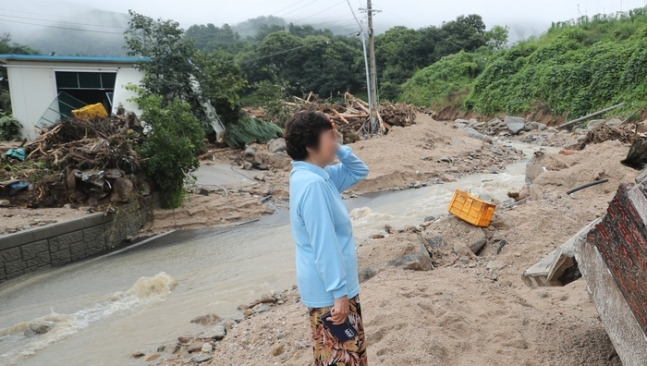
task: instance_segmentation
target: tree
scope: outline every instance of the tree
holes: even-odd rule
[[[129,55],[146,57],[150,58],[150,62],[142,62],[138,65],[146,73],[142,84],[150,93],[161,96],[163,107],[178,99],[186,101],[197,107],[197,97],[193,91],[191,76],[197,71],[191,60],[195,54],[195,49],[191,40],[184,37],[184,32],[179,23],[171,20],[153,19],[130,10],[129,28],[124,32]]]
[[[509,28],[506,26],[497,26],[499,25],[493,27],[490,31],[486,32],[487,44],[488,47],[493,50],[497,50],[505,48],[508,41]]]
[[[180,206],[185,195],[184,184],[187,176],[199,167],[199,162],[197,155],[204,147],[204,133],[199,122],[191,111],[192,107],[187,103],[177,98],[165,102],[161,96],[155,95],[143,91],[137,101],[143,112],[141,118],[150,126],[151,130],[138,149],[143,164],[142,168],[147,175],[159,187],[160,200],[162,208],[172,209]]]

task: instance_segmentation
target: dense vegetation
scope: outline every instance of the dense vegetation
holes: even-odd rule
[[[361,40],[355,32],[348,35],[337,35],[329,29],[318,29],[312,26],[280,23],[279,18],[267,19],[261,18],[256,22],[249,20],[256,25],[256,36],[241,36],[232,26],[194,25],[187,30],[186,35],[200,50],[229,56],[239,64],[248,82],[243,94],[245,104],[263,104],[271,102],[267,95],[275,97],[279,90],[288,94],[305,95],[311,91],[323,97],[334,97],[348,91],[359,94],[364,92],[366,85],[364,62]],[[507,29],[497,26],[488,31],[481,17],[477,15],[467,15],[445,23],[440,27],[430,26],[416,30],[404,27],[395,27],[376,37],[376,53],[381,94],[384,99],[396,98],[400,92],[399,86],[414,74],[417,70],[459,50],[472,51],[485,47],[495,49],[503,47],[507,39]]]
[[[552,115],[579,116],[623,101],[628,115],[635,110],[647,107],[647,8],[639,8],[626,13],[611,16],[599,15],[592,18],[583,17],[576,21],[554,23],[548,32],[540,37],[524,41],[508,49],[495,51],[485,48],[472,52],[461,52],[448,56],[418,72],[402,86],[401,100],[438,109],[449,107],[492,115],[499,112],[516,113],[527,113],[540,109]]]

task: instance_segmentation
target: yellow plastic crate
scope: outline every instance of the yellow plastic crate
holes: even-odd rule
[[[73,110],[71,111],[73,116],[76,118],[81,119],[93,120],[99,118],[104,118],[108,117],[108,113],[102,103],[93,104],[87,105],[79,109]]]
[[[496,206],[495,205],[476,198],[463,191],[456,190],[449,206],[448,211],[452,214],[465,221],[476,226],[483,227],[489,226],[491,220]]]

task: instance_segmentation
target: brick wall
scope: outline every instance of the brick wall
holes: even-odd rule
[[[143,205],[139,202],[135,204],[119,208],[117,212],[112,214],[98,213],[88,215],[77,219],[28,230],[0,237],[0,283],[43,268],[59,266],[108,252],[114,249],[125,245],[126,239],[137,234],[149,218],[150,201],[146,200]]]
[[[635,186],[628,184],[621,184],[616,195],[609,205],[607,213],[603,219],[587,236],[587,242],[597,247],[602,257],[614,278],[619,288],[646,336],[647,336],[647,200],[645,196],[644,186]]]

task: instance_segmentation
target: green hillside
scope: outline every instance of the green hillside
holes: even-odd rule
[[[508,49],[493,52],[485,49],[470,53],[462,52],[445,57],[438,62],[420,70],[402,86],[401,100],[421,106],[428,106],[438,110],[448,107],[490,115],[501,112],[523,114],[542,109],[547,113],[569,117],[578,116],[624,101],[626,112],[647,108],[647,8],[639,8],[626,13],[610,16],[601,15],[570,22],[555,23],[546,34],[520,43]]]

